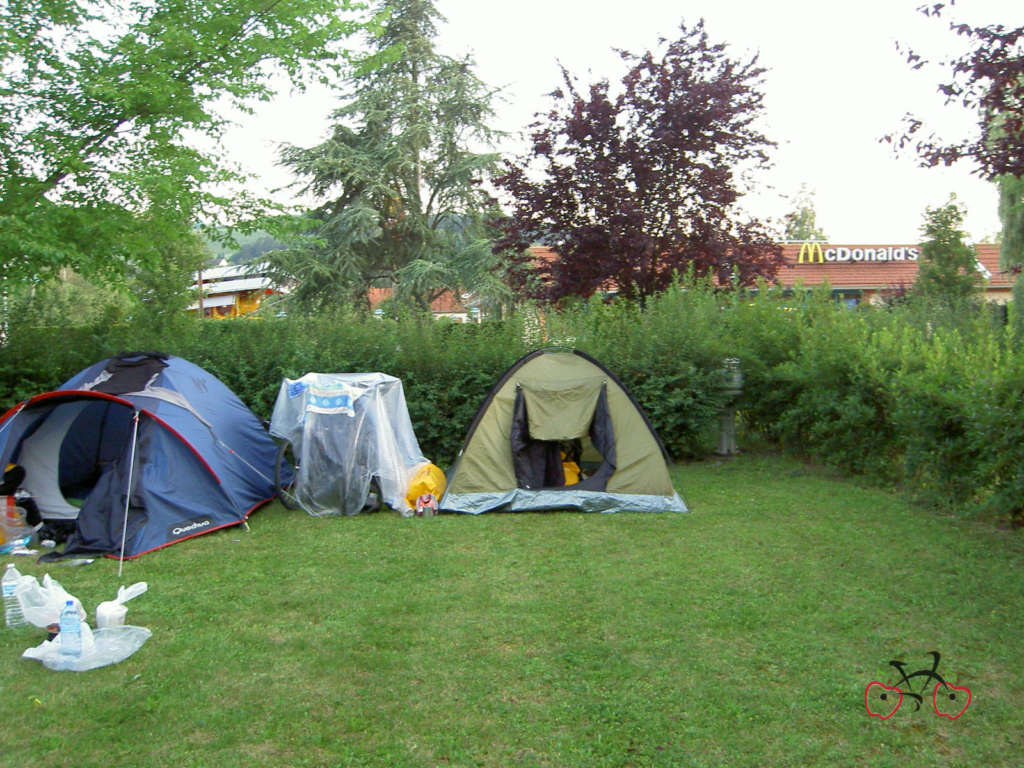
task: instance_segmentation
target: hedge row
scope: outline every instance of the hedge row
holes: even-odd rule
[[[415,318],[380,320],[359,315],[214,322],[183,317],[159,328],[146,324],[48,329],[13,326],[0,354],[0,403],[8,404],[53,387],[96,360],[122,351],[156,349],[184,357],[216,374],[260,416],[268,419],[281,379],[315,371],[382,371],[402,378],[415,430],[425,454],[444,467],[453,460],[475,411],[502,371],[527,351],[550,344],[578,348],[603,362],[633,391],[675,459],[701,458],[714,448],[718,413],[724,402],[723,359],[740,358],[745,384],[739,403],[744,423],[783,449],[889,485],[901,485],[923,500],[955,509],[985,508],[999,514],[1020,516],[1024,492],[1024,357],[1011,329],[982,309],[943,313],[930,308],[846,309],[821,292],[794,299],[763,290],[757,296],[723,296],[703,287],[674,288],[644,306],[594,300],[561,312],[524,311],[512,319],[472,326]]]
[[[780,309],[767,301],[737,306],[731,318],[749,377],[742,405],[750,422],[784,449],[886,485],[903,487],[919,500],[951,510],[984,511],[1021,520],[1024,501],[1024,355],[1012,329],[992,307],[963,307],[956,313],[942,307],[909,307],[850,311],[819,296],[797,306]],[[778,323],[779,313],[789,322]]]
[[[200,321],[185,318],[161,329],[120,325],[109,328],[30,329],[14,327],[6,346],[0,349],[0,402],[9,406],[33,394],[57,387],[74,373],[99,360],[121,352],[155,350],[183,357],[211,372],[236,393],[260,418],[269,419],[282,378],[296,378],[310,371],[330,372],[379,371],[401,377],[414,426],[424,452],[436,461],[449,462],[460,446],[466,428],[494,378],[526,350],[514,323],[459,326],[448,323],[383,321],[342,314],[327,318],[230,321]]]

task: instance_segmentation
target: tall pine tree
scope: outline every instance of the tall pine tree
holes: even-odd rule
[[[489,147],[494,135],[486,124],[492,116],[492,92],[475,75],[470,57],[454,58],[440,54],[433,43],[442,18],[430,0],[384,0],[375,8],[382,21],[368,36],[368,53],[345,83],[342,106],[333,114],[334,125],[329,139],[311,148],[286,147],[281,160],[300,178],[304,191],[323,201],[312,214],[315,224],[305,245],[275,254],[270,261],[279,276],[295,283],[294,299],[307,310],[364,299],[370,286],[392,287],[397,297],[425,307],[446,289],[478,288],[487,283],[493,259],[483,223],[493,202],[480,185],[496,165],[497,155],[476,150]]]

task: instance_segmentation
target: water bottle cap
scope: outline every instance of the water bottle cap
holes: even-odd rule
[[[66,606],[73,606],[73,601],[71,600],[67,600],[66,602]]]

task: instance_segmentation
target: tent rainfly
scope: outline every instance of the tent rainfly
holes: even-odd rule
[[[411,480],[428,461],[421,453],[408,411],[401,379],[382,373],[326,373],[310,372],[300,379],[283,379],[273,410],[269,430],[272,435],[290,443],[297,462],[294,488],[282,494],[282,502],[291,499],[313,516],[358,514],[365,506],[375,480],[382,501],[397,512],[407,512],[409,505],[407,495]]]
[[[671,484],[664,447],[639,405],[616,377],[593,358],[576,350],[542,349],[524,356],[503,374],[479,408],[448,478],[448,487],[439,507],[443,510],[475,514],[491,511],[530,511],[562,509],[602,512],[627,511],[688,511],[684,503]]]
[[[65,382],[58,390],[34,396],[9,411],[0,421],[0,467],[14,461],[26,470],[23,486],[33,497],[44,520],[72,520],[76,523],[63,554],[101,554],[127,559],[208,532],[244,522],[251,512],[275,496],[273,474],[276,446],[257,417],[215,376],[186,360],[157,353],[130,353],[96,363]]]

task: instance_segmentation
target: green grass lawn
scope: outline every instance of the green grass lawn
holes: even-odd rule
[[[48,570],[92,612],[122,584],[147,580],[150,591],[129,604],[128,622],[150,628],[154,635],[138,653],[118,665],[84,673],[52,672],[19,654],[40,640],[35,631],[0,631],[0,765],[74,765],[119,766],[1017,766],[1024,764],[1024,593],[1021,588],[1024,537],[989,525],[944,516],[776,456],[744,456],[731,461],[698,463],[674,469],[675,482],[693,512],[687,515],[496,514],[408,520],[389,512],[344,519],[317,519],[273,505],[253,514],[250,531],[229,528],[126,563],[119,583],[116,560],[75,568],[18,561],[22,571],[41,577]],[[908,697],[891,719],[870,718],[864,706],[864,688],[871,681],[896,682],[890,659],[906,660],[908,671],[930,666],[931,650],[942,653],[939,673],[973,692],[968,711],[956,720],[936,716],[929,687],[919,712]]]

